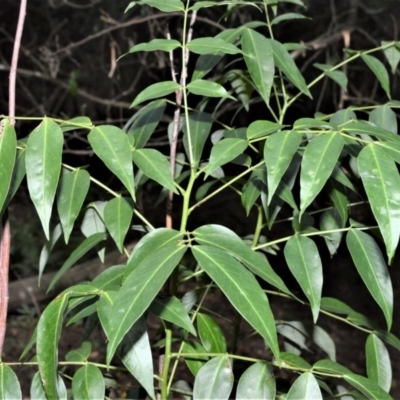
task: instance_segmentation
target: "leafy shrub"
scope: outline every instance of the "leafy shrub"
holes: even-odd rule
[[[150,85],[138,94],[131,105],[140,109],[123,129],[110,125],[94,126],[88,117],[59,120],[45,117],[26,139],[17,142],[16,133],[5,117],[0,149],[2,206],[9,204],[26,173],[29,192],[51,247],[62,235],[68,243],[78,216],[83,215],[82,231],[86,237],[64,263],[49,286],[49,290],[73,264],[91,249],[101,249],[109,236],[128,258],[127,263],[110,267],[91,281],[67,288],[45,308],[32,339],[23,355],[36,343],[38,372],[31,385],[31,398],[68,398],[60,366],[74,370],[71,385],[74,398],[104,398],[106,387],[103,371],[118,364],[116,356],[151,397],[170,398],[175,392],[194,398],[229,398],[235,384],[236,398],[260,398],[313,399],[333,397],[386,399],[391,386],[391,368],[386,343],[400,350],[400,340],[390,333],[393,316],[393,290],[382,246],[390,264],[396,251],[400,233],[400,179],[396,163],[400,163],[400,142],[394,109],[400,106],[396,101],[371,107],[355,106],[286,123],[287,111],[303,97],[311,97],[311,90],[321,79],[331,79],[346,91],[348,80],[341,67],[360,59],[370,68],[390,100],[390,79],[385,67],[374,53],[384,52],[393,72],[397,66],[400,44],[391,41],[369,51],[346,50],[346,59],[337,65],[315,64],[321,74],[308,85],[289,52],[304,48],[299,44],[284,44],[274,39],[273,28],[279,22],[300,17],[294,13],[278,14],[278,2],[199,1],[192,4],[176,0],[144,0],[130,3],[129,7],[151,6],[163,13],[182,13],[182,37],[153,40],[133,46],[128,53],[160,51],[171,54],[171,79]],[[387,326],[383,328],[338,299],[322,296],[324,270],[315,237],[321,237],[333,257],[343,240],[368,291],[382,311]],[[255,212],[256,222],[244,240],[225,225],[207,224],[188,230],[191,213],[201,205],[200,215],[213,197],[229,187],[239,197],[247,216]],[[321,313],[367,333],[366,350],[368,378],[354,373],[348,367],[335,362],[335,345],[328,333],[317,324]],[[118,192],[91,176],[85,168],[62,163],[64,133],[72,129],[87,132],[92,150],[124,187]],[[220,6],[232,13],[244,5],[264,11],[265,21],[256,21],[207,37],[192,38],[196,17],[204,8]],[[222,293],[236,311],[229,336],[236,338],[242,318],[253,328],[246,341],[257,334],[265,341],[266,357],[260,358],[239,354],[236,341],[228,348],[228,337],[221,328],[225,317],[204,308],[204,303],[214,291]],[[103,365],[89,360],[92,345],[86,340],[60,364],[57,349],[64,322],[74,323],[86,318],[91,329],[99,323],[107,336],[107,352]],[[302,321],[275,320],[268,299],[275,296],[308,305],[313,322],[311,338]],[[167,202],[166,227],[154,227],[136,205],[136,199],[145,195],[148,181],[159,184],[159,203]],[[228,126],[222,111],[232,114],[236,107],[251,110],[255,101],[262,101],[267,119],[258,119],[245,127]],[[168,127],[170,157],[146,145],[172,104],[176,111]],[[18,380],[8,363],[1,363],[2,397],[21,398]],[[368,225],[349,217],[356,195],[366,197],[376,223]],[[157,373],[154,365],[146,319],[150,313],[157,316],[164,337],[152,346],[159,351]],[[282,254],[301,291],[297,292],[268,263],[277,254]],[[124,247],[129,230],[140,229],[145,232],[131,253]],[[83,205],[92,185],[101,187],[107,200]],[[303,350],[312,339],[325,355],[314,363]],[[178,380],[177,365],[185,362],[195,383]],[[279,223],[290,225],[291,235],[274,239],[271,231]],[[233,375],[233,362],[246,361],[247,369],[239,376]],[[224,57],[231,61],[211,79],[209,75]],[[57,210],[58,224],[50,231],[54,202]],[[188,67],[189,57],[197,57],[193,72]],[[287,0],[301,7],[302,1]],[[330,204],[321,208],[320,199]],[[175,78],[179,60],[179,80]],[[132,226],[132,218],[141,223]],[[229,212],[224,206],[218,213]]]

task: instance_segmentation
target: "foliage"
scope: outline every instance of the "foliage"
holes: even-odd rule
[[[166,13],[182,13],[182,37],[152,40],[132,47],[128,53],[155,51],[171,52],[172,79],[150,85],[133,98],[132,107],[141,106],[124,130],[112,125],[95,126],[86,116],[65,121],[44,117],[27,138],[17,141],[15,131],[6,118],[0,144],[0,207],[4,208],[16,193],[25,173],[31,199],[37,211],[46,239],[53,244],[62,235],[67,244],[79,217],[83,215],[82,230],[86,238],[64,262],[49,288],[89,250],[101,247],[109,236],[128,257],[126,264],[112,266],[90,282],[75,285],[60,293],[44,310],[28,348],[36,342],[38,370],[31,387],[31,398],[99,398],[105,395],[106,382],[103,371],[118,364],[117,357],[151,397],[169,398],[175,392],[198,398],[229,399],[235,386],[236,398],[326,398],[345,395],[349,398],[390,398],[391,368],[386,344],[400,350],[400,340],[390,333],[393,319],[393,291],[386,260],[392,262],[400,235],[400,177],[396,163],[400,163],[400,143],[395,112],[400,103],[390,99],[390,78],[385,66],[377,56],[381,52],[392,57],[388,60],[393,71],[397,67],[399,42],[388,42],[368,51],[346,50],[346,58],[338,64],[315,65],[320,75],[308,84],[289,52],[302,47],[274,40],[273,27],[281,21],[300,18],[299,13],[279,14],[278,2],[210,1],[143,0],[129,3],[128,8],[149,6]],[[330,79],[346,90],[347,80],[343,66],[362,59],[376,77],[390,101],[383,105],[340,109],[331,115],[320,114],[286,123],[288,110],[303,97],[312,97],[311,89],[322,79]],[[322,238],[332,256],[344,241],[360,276],[384,316],[386,327],[382,328],[338,299],[322,296],[324,279],[323,262],[315,237]],[[235,191],[247,213],[258,215],[249,244],[226,226],[210,223],[188,230],[191,213],[228,187]],[[253,329],[247,340],[255,333],[264,339],[267,351],[264,359],[239,355],[234,340],[231,346],[221,327],[222,316],[207,311],[203,304],[213,290],[222,292],[236,311],[235,321],[245,320]],[[367,377],[359,375],[335,361],[335,345],[328,333],[317,324],[321,313],[366,332]],[[67,355],[62,366],[78,366],[71,379],[60,368],[57,349],[64,322],[84,319],[101,325],[107,338],[107,353],[103,364],[91,362],[88,342]],[[91,149],[123,186],[118,192],[89,174],[85,168],[62,163],[64,133],[72,129],[87,132]],[[255,7],[265,19],[224,31],[214,37],[191,38],[197,12],[210,7],[223,7],[229,14],[244,6]],[[137,199],[145,193],[149,180],[159,184],[159,201],[180,197],[179,226],[173,229],[169,210],[166,227],[155,228],[137,207]],[[276,321],[268,300],[275,295],[308,305],[314,323],[311,338],[302,321]],[[250,109],[261,100],[267,119],[258,119],[245,128],[225,124],[223,110]],[[158,150],[145,147],[171,105],[177,107],[168,128],[171,143],[169,158]],[[349,217],[355,193],[365,195],[376,223],[368,225]],[[153,364],[151,342],[146,324],[149,312],[157,316],[165,336],[153,346],[160,351],[158,374]],[[7,363],[0,364],[2,398],[21,398],[16,376]],[[282,254],[302,292],[297,292],[268,263],[275,253]],[[143,236],[130,254],[124,246],[133,219],[141,221]],[[311,363],[304,351],[310,339],[326,353],[325,358]],[[192,386],[177,380],[176,368],[183,359],[194,378]],[[269,241],[269,231],[281,223],[291,224],[291,235]],[[107,200],[84,203],[93,184],[103,188]],[[219,76],[207,77],[225,56],[231,61]],[[241,376],[234,375],[234,361],[245,360],[249,366]],[[178,133],[182,133],[182,152],[174,153]],[[180,60],[181,80],[175,78],[175,56]],[[316,201],[325,195],[331,205],[323,209]],[[188,56],[198,57],[193,71],[188,70]],[[288,387],[276,378],[285,369]],[[231,326],[232,338],[238,335],[240,322]],[[70,379],[71,392],[66,391],[65,379]],[[56,227],[51,234],[51,221],[58,219]],[[290,0],[300,8],[303,2]]]

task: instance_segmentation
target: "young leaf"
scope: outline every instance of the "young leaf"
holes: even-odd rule
[[[349,202],[347,198],[346,193],[345,187],[341,184],[332,180],[329,180],[327,185],[328,191],[329,196],[333,202],[334,205],[341,218],[341,226],[345,227],[348,219],[348,204]]]
[[[269,104],[270,93],[274,78],[275,68],[271,45],[268,39],[253,29],[245,28],[242,33],[241,44],[245,62],[251,77],[257,89],[265,103]]]
[[[193,391],[193,399],[209,399],[228,400],[233,387],[234,379],[232,368],[229,358],[226,356],[219,356],[221,357],[216,357],[207,362],[200,370],[196,376]]]
[[[372,296],[383,311],[389,331],[392,323],[393,307],[393,288],[388,270],[378,245],[373,238],[364,232],[352,229],[348,232],[346,238],[346,242],[352,258],[359,273]]]
[[[298,377],[294,383],[287,394],[286,399],[289,400],[310,399],[317,400],[321,400],[323,399],[321,391],[317,381],[314,375],[310,372],[305,372]]]
[[[133,53],[141,51],[149,52],[154,51],[161,51],[170,52],[181,46],[180,42],[176,40],[168,39],[154,39],[147,43],[140,43],[131,47],[128,53]]]
[[[362,54],[361,57],[370,69],[375,75],[379,81],[382,87],[386,93],[389,99],[391,99],[390,88],[389,76],[387,71],[384,65],[380,60],[373,56],[366,54]]]
[[[131,108],[145,101],[154,99],[166,96],[177,91],[181,89],[181,85],[175,82],[171,81],[164,81],[157,83],[153,84],[145,88],[143,91],[139,93],[131,104]]]
[[[74,171],[63,174],[60,181],[57,197],[57,207],[60,220],[63,229],[65,241],[67,245],[75,221],[78,216],[90,186],[90,176],[87,171],[78,169]]]
[[[91,364],[87,364],[78,369],[75,373],[72,380],[72,390],[73,396],[75,400],[98,399],[103,399],[105,394],[105,384],[103,376],[101,372],[98,367]]]
[[[310,302],[313,315],[314,322],[316,322],[318,317],[320,307],[323,278],[323,274],[322,265],[317,246],[315,244],[310,238],[299,235],[296,234],[289,239],[285,246],[284,251],[285,258],[292,273]]]
[[[256,400],[275,399],[276,391],[276,382],[274,376],[272,367],[267,362],[257,362],[250,366],[242,375],[239,380],[236,393],[236,400],[246,400],[251,399]]]
[[[264,160],[267,168],[268,186],[268,205],[270,205],[271,201],[280,182],[289,165],[301,142],[301,135],[294,131],[284,131],[275,133],[268,137],[264,149]]]
[[[134,210],[132,204],[125,198],[121,197],[117,197],[109,201],[106,205],[104,209],[104,221],[107,228],[121,253],[123,252],[123,245],[125,238],[130,226]]]
[[[125,132],[115,126],[103,125],[93,128],[87,137],[95,153],[105,164],[111,172],[113,172],[124,185],[129,192],[133,199],[135,199],[135,190],[133,176],[133,171],[131,151],[129,140]]]
[[[185,47],[195,54],[205,55],[206,54],[213,54],[217,55],[224,54],[238,54],[242,51],[234,45],[218,37],[204,37],[191,40]]]
[[[367,369],[368,377],[377,384],[384,390],[388,393],[390,389],[392,384],[392,373],[390,357],[387,349],[382,341],[375,334],[371,333],[368,337],[366,344],[366,355]]]
[[[303,156],[300,179],[300,203],[301,215],[311,203],[322,189],[332,172],[336,164],[344,145],[344,141],[339,133],[326,133],[315,137],[311,140],[307,146]]]
[[[226,353],[227,349],[226,342],[224,335],[220,327],[214,320],[211,316],[202,313],[198,313],[196,318],[197,322],[197,326],[202,345],[203,345],[207,352],[212,353]]]
[[[41,124],[31,132],[27,142],[26,158],[25,156],[27,179],[28,187],[31,199],[34,204],[40,218],[46,238],[49,239],[49,226],[52,209],[58,183],[61,167],[61,162],[63,143],[63,134],[59,125],[45,117]]]
[[[199,264],[224,293],[232,304],[243,317],[267,342],[276,358],[279,359],[279,350],[276,329],[273,315],[271,311],[267,297],[252,273],[251,273],[230,255],[224,251],[214,247],[201,245],[192,247],[193,254]]]
[[[347,374],[342,377],[351,385],[357,389],[369,399],[392,400],[392,397],[375,383],[371,380],[363,376],[352,373],[351,374]]]
[[[15,400],[22,399],[22,395],[19,381],[17,376],[15,373],[8,365],[1,363],[0,366],[0,399],[6,399]]]
[[[377,221],[386,246],[388,258],[390,263],[395,253],[399,241],[400,233],[400,198],[397,194],[400,186],[400,177],[395,163],[375,145],[373,144],[364,147],[357,160],[357,165],[374,215]]]
[[[196,95],[208,97],[227,98],[234,100],[237,100],[228,93],[224,87],[218,83],[211,81],[199,79],[189,83],[187,86],[187,90],[191,93]]]
[[[168,160],[163,154],[158,151],[154,149],[136,149],[132,154],[132,160],[139,168],[143,173],[151,179],[157,182],[164,187],[172,191],[177,194],[179,193],[175,187],[174,182]]]
[[[3,126],[0,126],[0,130],[2,129],[3,131],[0,137],[0,215],[6,200],[12,179],[14,166],[16,158],[17,146],[17,140],[15,131],[13,126],[11,126],[9,120],[7,119],[2,121]]]

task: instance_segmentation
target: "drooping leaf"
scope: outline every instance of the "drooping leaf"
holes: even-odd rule
[[[317,246],[310,238],[299,235],[293,235],[288,241],[285,246],[284,251],[285,258],[292,273],[310,302],[313,315],[314,322],[316,322],[318,317],[320,308],[323,279],[323,274],[322,265]]]
[[[313,342],[323,350],[325,351],[325,352],[331,360],[336,361],[336,348],[335,343],[330,335],[321,327],[317,325],[316,324],[313,328],[312,333],[312,338]]]
[[[250,366],[242,375],[239,380],[236,395],[236,399],[246,400],[250,399],[257,400],[274,400],[276,392],[276,382],[273,373],[272,367],[267,362],[257,362]]]
[[[2,363],[0,365],[0,399],[6,399],[15,400],[22,399],[21,387],[17,376],[10,366]]]
[[[133,169],[131,152],[129,140],[125,132],[115,126],[107,125],[104,125],[93,128],[87,137],[96,155],[101,159],[111,172],[113,172],[124,185],[132,197],[135,200],[135,190],[133,176]]]
[[[49,226],[52,209],[61,169],[61,162],[63,143],[63,134],[59,125],[47,118],[44,118],[41,124],[31,132],[28,139],[25,160],[28,187],[31,199],[34,204],[40,219],[47,239],[49,239]]]
[[[381,105],[376,108],[372,110],[369,116],[369,121],[380,127],[397,135],[398,131],[397,126],[397,119],[396,115],[391,108],[387,105]]]
[[[352,229],[348,232],[346,238],[346,243],[356,267],[367,288],[379,306],[382,310],[386,320],[389,331],[392,323],[393,307],[393,289],[389,273],[381,252],[378,245],[372,237],[364,232]]]
[[[44,389],[39,372],[37,372],[34,376],[31,383],[30,392],[30,398],[37,400],[47,400],[48,398]],[[57,375],[57,387],[58,395],[57,400],[66,400],[68,399],[67,395],[67,391],[64,383],[60,375]]]
[[[350,374],[345,374],[343,377],[348,383],[357,389],[369,399],[392,400],[392,397],[375,383],[371,380],[363,376],[352,373]]]
[[[249,178],[246,182],[242,190],[241,201],[246,211],[246,215],[248,216],[252,207],[260,196],[262,186],[262,182],[258,178],[253,171]]]
[[[240,49],[239,49],[234,45],[218,37],[204,37],[191,40],[186,46],[191,52],[202,55],[209,54],[213,54],[217,55],[224,54],[237,54],[241,53]]]
[[[347,91],[348,80],[346,75],[341,71],[335,70],[331,70],[333,66],[323,64],[315,63],[314,66],[324,71],[325,75],[331,79],[335,82],[345,91]]]
[[[210,358],[205,355],[207,352],[201,344],[197,342],[191,341],[190,342],[184,341],[182,348],[182,353],[189,354],[184,356],[185,362],[191,373],[196,376],[199,371],[208,360]],[[196,354],[202,354],[201,356],[197,356]]]
[[[121,253],[123,252],[123,245],[125,238],[130,226],[133,214],[133,207],[127,199],[122,197],[118,197],[109,201],[106,205],[104,209],[104,221],[107,228]]]
[[[275,70],[274,60],[270,43],[268,39],[253,29],[245,28],[242,33],[241,42],[245,62],[251,77],[257,89],[265,103],[269,104],[270,93],[273,82]]]
[[[276,358],[279,359],[279,350],[276,329],[273,316],[271,311],[267,297],[252,273],[247,270],[234,258],[224,251],[214,247],[201,245],[192,247],[193,254],[199,264],[224,293],[232,304],[243,317],[267,342]]]
[[[383,50],[383,51],[388,62],[391,68],[391,73],[395,74],[398,64],[400,60],[400,51],[396,45],[394,45],[390,47]],[[388,44],[393,42],[382,41],[381,43],[383,47],[384,46]]]
[[[7,196],[3,206],[3,208],[6,207],[14,196],[20,185],[26,173],[25,158],[26,150],[25,148],[21,150],[17,150],[17,153],[12,174],[11,180]]]
[[[200,370],[196,376],[193,391],[193,399],[210,399],[221,400],[225,399],[228,400],[233,387],[234,378],[230,361],[227,356],[219,356],[221,357],[216,357],[207,362]]]
[[[70,235],[72,231],[74,223],[79,214],[86,196],[88,192],[90,184],[90,176],[88,172],[84,170],[79,169],[75,171],[64,173],[60,181],[57,198],[57,207],[60,220],[63,229],[65,242],[68,243]]]
[[[130,9],[135,5],[137,4],[142,5],[147,5],[151,7],[153,7],[163,12],[169,12],[184,11],[185,7],[182,1],[180,0],[168,0],[168,3],[164,0],[138,0],[140,1],[136,1],[130,2],[125,11],[125,12]]]
[[[201,96],[210,97],[225,98],[229,98],[233,100],[237,100],[232,96],[231,96],[223,86],[218,83],[211,81],[200,79],[191,82],[187,85],[187,89],[190,93]]]
[[[314,375],[310,372],[305,372],[299,376],[293,384],[286,396],[287,400],[311,399],[316,400],[323,399],[321,391],[317,381]]]
[[[345,227],[348,219],[348,206],[349,202],[347,198],[344,186],[337,182],[333,180],[329,180],[327,186],[329,197],[332,199],[333,203],[341,218],[341,226]]]
[[[149,42],[137,44],[130,48],[129,53],[133,53],[141,51],[149,52],[154,51],[161,51],[170,52],[181,46],[180,42],[176,40],[170,39],[154,39]]]
[[[220,327],[214,320],[211,316],[202,313],[198,313],[196,318],[198,331],[202,344],[208,353],[226,353],[227,349],[226,342],[224,335]]]
[[[390,88],[389,76],[387,71],[383,63],[377,58],[373,56],[366,54],[361,54],[361,57],[370,69],[375,75],[385,92],[389,99],[391,99]]]
[[[105,392],[105,384],[103,376],[101,372],[98,367],[92,364],[86,364],[78,369],[75,373],[72,380],[72,392],[75,400],[100,399],[104,398]]]
[[[147,87],[141,92],[135,98],[131,105],[131,108],[145,101],[155,99],[166,96],[179,90],[182,88],[181,85],[173,81],[165,81],[153,84]]]

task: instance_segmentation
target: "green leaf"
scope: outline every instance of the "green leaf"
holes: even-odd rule
[[[336,362],[332,360],[319,360],[313,365],[313,369],[330,374],[337,374],[342,375],[351,373],[351,371],[347,368]]]
[[[349,202],[346,195],[345,187],[337,182],[331,179],[327,185],[329,197],[332,199],[333,203],[341,218],[341,226],[345,227],[348,219],[348,204]]]
[[[332,70],[333,66],[324,64],[315,63],[314,66],[324,71],[325,75],[331,79],[335,82],[345,91],[347,91],[348,80],[346,75],[341,71],[336,70]]]
[[[375,136],[376,138],[390,141],[394,141],[400,143],[400,138],[398,135],[394,135],[393,132],[388,131],[380,127],[375,126],[365,121],[350,121],[341,127],[341,130],[349,133],[355,135],[353,134],[359,135],[366,134],[371,136]]]
[[[16,133],[14,127],[10,125],[10,121],[7,119],[2,121],[3,126],[0,127],[3,131],[0,137],[0,216],[7,197],[11,184],[13,173],[14,165],[16,160],[17,148],[17,142]]]
[[[251,77],[257,89],[265,103],[269,104],[270,93],[274,78],[275,68],[272,50],[269,40],[259,33],[252,29],[246,28],[242,31],[241,44],[245,62]]]
[[[261,192],[262,186],[262,181],[258,179],[256,175],[253,171],[243,187],[241,197],[241,201],[246,211],[246,215],[249,216],[250,211],[256,201],[259,197]]]
[[[154,39],[149,42],[145,43],[140,43],[131,47],[128,53],[133,53],[141,51],[149,52],[154,51],[161,51],[170,52],[181,46],[180,42],[176,40],[170,39]]]
[[[182,88],[181,85],[173,81],[162,81],[164,82],[159,82],[151,85],[147,87],[141,92],[136,96],[135,100],[131,103],[131,108],[145,101],[154,99],[166,96],[179,90]]]
[[[336,111],[332,116],[329,121],[329,123],[335,126],[340,126],[343,124],[352,120],[356,120],[357,116],[354,111],[351,111],[353,110],[346,108],[348,109],[344,109]]]
[[[280,352],[282,364],[288,366],[292,369],[311,369],[311,365],[303,358],[293,353],[286,352]]]
[[[17,150],[17,153],[12,174],[11,180],[7,196],[3,206],[4,209],[9,203],[14,196],[20,185],[26,173],[25,160],[26,149],[25,148],[21,150]],[[1,208],[0,211],[1,213]]]
[[[375,75],[379,81],[382,87],[386,93],[389,99],[391,99],[390,88],[389,76],[387,71],[384,65],[380,60],[373,56],[365,54],[361,54],[361,57],[370,69]]]
[[[73,396],[75,400],[98,399],[103,399],[105,394],[105,384],[103,376],[101,372],[98,367],[91,364],[87,364],[78,369],[75,373],[72,380],[72,390]]]
[[[347,233],[346,240],[347,245],[358,272],[363,280],[372,296],[383,311],[389,331],[392,323],[393,307],[393,291],[390,276],[385,262],[378,245],[372,237],[362,231],[356,230],[352,230]]]
[[[168,3],[164,0],[139,0],[141,1],[136,1],[130,2],[126,10],[126,11],[131,8],[136,4],[143,5],[147,5],[151,7],[153,7],[163,12],[169,12],[184,11],[185,9],[183,2],[179,0],[168,0]]]
[[[39,372],[37,372],[34,376],[31,383],[30,392],[30,398],[37,400],[47,400],[46,392],[44,390],[43,386]],[[57,387],[58,395],[57,399],[62,400],[67,400],[67,393],[64,382],[61,377],[57,374]]]
[[[193,375],[196,376],[199,371],[207,361],[209,359],[205,354],[207,353],[203,346],[199,343],[190,341],[190,342],[184,341],[182,348],[182,353],[191,354],[191,356],[185,354],[184,359],[187,366]],[[201,357],[195,354],[203,354]]]
[[[300,179],[300,203],[301,215],[306,209],[320,192],[330,176],[336,164],[344,145],[344,141],[339,133],[327,133],[314,137],[309,143],[306,148],[303,156]]]
[[[213,146],[210,156],[209,163],[207,167],[205,172],[207,177],[209,175],[219,167],[226,164],[234,159],[245,151],[248,145],[247,141],[242,139],[230,138],[226,138],[228,139],[223,139]]]
[[[400,186],[400,177],[394,161],[393,161],[375,145],[373,144],[364,147],[357,160],[357,165],[374,215],[377,221],[386,246],[388,258],[390,263],[395,253],[399,241],[400,233],[400,198],[398,195],[398,189]]]
[[[272,49],[274,62],[276,67],[283,72],[284,75],[303,93],[312,98],[311,94],[303,77],[300,71],[297,67],[293,59],[283,44],[275,40],[271,39],[267,39],[270,43]]]
[[[276,132],[284,126],[282,125],[274,122],[262,120],[258,120],[253,122],[248,126],[247,131],[247,138],[248,140],[255,139],[269,135]]]
[[[395,45],[394,45],[390,47],[383,50],[383,51],[388,62],[391,68],[391,72],[395,75],[400,59],[400,52],[399,48]],[[381,43],[383,47],[384,46],[388,44],[393,42],[382,41]]]
[[[370,112],[369,117],[369,121],[382,128],[397,135],[398,131],[397,121],[397,117],[391,108],[386,105],[381,105]]]
[[[321,391],[318,382],[315,377],[311,372],[305,372],[298,377],[294,383],[287,394],[286,399],[288,400],[311,399],[316,400],[323,399]]]
[[[242,375],[239,380],[236,393],[236,398],[237,400],[241,399],[246,400],[250,399],[255,400],[274,400],[276,393],[276,384],[272,368],[267,362],[257,362],[250,366]]]
[[[303,14],[295,13],[285,13],[276,17],[271,21],[271,25],[275,25],[283,21],[298,19],[308,19]]]
[[[135,190],[133,176],[133,170],[131,150],[129,140],[125,132],[117,127],[108,125],[104,125],[93,128],[87,137],[95,153],[104,163],[111,172],[113,172],[124,185],[132,197],[135,200]]]
[[[224,251],[214,247],[201,245],[192,247],[193,254],[199,264],[224,293],[235,308],[243,317],[267,342],[276,358],[279,360],[279,350],[276,329],[273,315],[271,311],[267,297],[252,273],[247,270],[234,258]]]
[[[0,399],[6,399],[15,400],[22,399],[22,394],[19,381],[17,376],[15,373],[8,365],[1,363],[0,366]],[[4,130],[3,133],[4,136]]]
[[[377,384],[384,390],[389,393],[392,383],[392,373],[390,357],[387,349],[384,344],[382,340],[378,338],[375,334],[371,333],[368,337],[366,344],[366,357],[367,369],[368,377]]]
[[[286,244],[284,250],[285,259],[288,264],[289,268],[299,284],[307,298],[310,302],[313,315],[314,324],[317,320],[320,308],[323,279],[323,274],[322,265],[317,246],[315,244],[310,238],[299,235],[295,235],[290,238]]]
[[[49,239],[49,226],[52,209],[60,174],[63,143],[63,134],[59,125],[47,118],[44,118],[41,124],[30,133],[28,140],[25,161],[28,187],[31,199],[34,204],[40,219],[47,239]]]
[[[341,217],[338,210],[334,208],[325,211],[321,214],[320,223],[320,229],[323,231],[332,231],[328,233],[324,233],[323,237],[328,248],[330,255],[332,256],[336,253],[339,246],[341,242],[343,236],[343,232],[337,230],[343,227]]]
[[[69,351],[65,356],[66,361],[75,362],[82,362],[87,361],[91,353],[92,349],[92,345],[89,341],[84,341],[81,346],[77,349]]]
[[[268,186],[268,204],[269,206],[276,190],[292,160],[293,156],[296,152],[301,142],[301,135],[294,131],[284,131],[282,132],[277,132],[268,137],[264,149],[264,160],[267,168]]]
[[[392,397],[371,380],[366,378],[366,377],[355,374],[346,374],[343,378],[351,385],[357,389],[362,393],[369,399],[392,400]]]
[[[346,304],[343,302],[337,299],[328,297],[323,297],[321,300],[321,309],[323,309],[327,311],[339,314],[343,314],[347,315],[353,312],[354,312],[354,310]]]
[[[106,233],[97,233],[90,236],[83,241],[70,255],[58,271],[49,284],[48,291],[50,291],[62,276],[66,272],[80,259],[90,250],[95,247],[95,246],[106,238]]]
[[[202,313],[198,313],[196,318],[197,322],[197,326],[201,342],[207,352],[212,353],[226,353],[227,349],[226,342],[224,335],[220,327],[214,320],[211,316]]]
[[[131,327],[144,313],[158,293],[165,282],[181,259],[186,250],[186,246],[178,243],[175,248],[169,247],[162,248],[156,252],[153,249],[135,268],[125,279],[119,291],[112,309],[109,322],[111,327],[108,336],[109,341],[107,349],[107,364],[109,365],[117,347],[127,332]]]
[[[400,164],[400,143],[387,141],[376,141],[375,143],[374,141],[374,146],[379,146],[379,150],[380,149],[388,156],[398,164]]]
[[[154,374],[153,365],[152,352],[146,325],[144,318],[139,318],[129,331],[122,341],[122,342],[117,351],[124,365],[133,376],[145,389],[151,398],[155,400],[153,372]]]
[[[207,362],[200,370],[196,376],[193,391],[193,399],[211,399],[220,400],[229,399],[233,387],[234,379],[232,368],[229,358],[226,356],[219,356],[221,357],[216,357]]]
[[[59,238],[61,237],[62,233],[62,229],[60,224],[57,224],[53,230],[50,236],[50,240],[45,243],[40,254],[39,262],[38,281],[38,286],[40,286],[40,283],[42,275],[48,260],[53,249]]]
[[[331,360],[336,361],[336,348],[335,343],[332,339],[331,337],[324,329],[317,325],[314,325],[314,326],[312,330],[312,338],[313,342],[323,350],[328,356]]]
[[[156,297],[151,304],[148,310],[153,314],[164,320],[168,321],[186,330],[191,333],[195,336],[197,336],[196,331],[187,312],[184,307],[180,300],[175,297],[161,298],[163,297]]]
[[[123,245],[125,238],[130,226],[134,210],[128,199],[122,197],[118,197],[109,201],[106,205],[104,209],[104,221],[107,228],[121,253],[123,252]]]
[[[186,153],[189,158],[191,153],[193,157],[192,163],[198,164],[200,161],[205,143],[208,137],[211,130],[212,124],[212,118],[211,114],[203,112],[193,112],[189,114],[188,126],[185,122],[183,129],[182,129],[184,133],[183,138],[183,142],[185,149]],[[189,143],[189,134],[190,136],[190,141],[192,148],[192,153],[190,152]]]
[[[135,149],[143,148],[153,133],[160,121],[164,113],[166,105],[166,101],[163,99],[159,100],[156,100],[150,103],[145,106],[138,112],[136,117],[132,124],[127,132],[128,137],[133,137],[134,145]]]
[[[157,182],[162,186],[172,191],[177,194],[179,193],[175,186],[170,167],[168,160],[162,153],[157,150],[153,149],[136,149],[132,154],[132,159],[133,161],[143,173],[151,179]]]
[[[64,233],[65,242],[68,243],[70,235],[72,231],[74,223],[79,214],[90,186],[90,176],[87,171],[78,169],[74,171],[63,174],[60,181],[57,197],[57,207],[61,225]]]
[[[207,54],[213,54],[217,55],[224,54],[238,54],[242,51],[234,45],[218,37],[203,37],[191,40],[186,46],[191,52],[202,55]]]
[[[233,100],[237,100],[229,94],[223,86],[218,83],[211,81],[199,79],[191,82],[187,85],[187,89],[190,93],[201,96],[210,97],[225,98],[229,98]]]
[[[291,295],[291,293],[282,280],[275,272],[270,265],[265,257],[261,257],[260,255],[245,244],[236,233],[225,227],[220,225],[205,225],[193,231],[193,235],[198,243],[216,247],[226,251],[232,254],[248,267],[252,272],[260,277],[273,286],[285,293]]]

